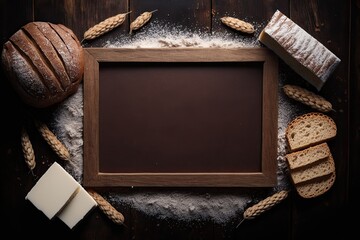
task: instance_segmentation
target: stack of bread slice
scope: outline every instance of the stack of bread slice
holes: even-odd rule
[[[314,198],[328,191],[334,183],[336,178],[335,163],[327,141],[333,139],[337,133],[337,128],[335,123],[332,118],[322,113],[314,112],[310,112],[297,117],[290,122],[286,130],[286,137],[290,150],[286,157],[290,171],[290,176],[298,194],[304,198]]]

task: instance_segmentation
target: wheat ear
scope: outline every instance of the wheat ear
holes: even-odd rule
[[[154,10],[150,12],[144,12],[140,15],[132,22],[131,22],[130,26],[130,30],[129,34],[133,34],[131,33],[135,30],[137,30],[143,26],[149,21],[152,16],[152,13],[156,12],[158,10]]]
[[[253,25],[249,23],[244,21],[237,18],[231,17],[224,17],[220,18],[221,22],[228,26],[229,27],[242,32],[251,34],[254,33],[255,30]]]
[[[70,160],[70,154],[68,150],[56,136],[47,126],[46,124],[37,120],[34,120],[36,127],[39,132],[44,139],[54,151],[62,160],[66,160],[66,161]]]
[[[96,38],[110,31],[119,26],[125,21],[126,17],[131,11],[130,12],[118,14],[114,16],[110,17],[88,29],[84,34],[84,39],[81,41],[87,40],[91,40]]]
[[[274,206],[278,204],[288,196],[288,192],[287,190],[283,190],[278,192],[277,192],[270,196],[260,201],[256,204],[246,209],[243,214],[243,220],[237,225],[239,226],[244,220],[249,219],[253,219],[261,214],[266,211],[270,209]]]
[[[99,207],[106,216],[115,223],[121,225],[125,224],[124,223],[124,218],[123,214],[118,211],[105,199],[99,194],[93,190],[87,190],[88,192],[94,199],[98,204]]]
[[[32,170],[34,169],[36,165],[35,156],[34,152],[33,147],[28,134],[25,128],[26,127],[22,127],[21,132],[21,140],[22,150],[24,157],[26,163],[30,170]]]
[[[321,112],[325,112],[334,111],[331,103],[321,96],[317,94],[299,86],[291,85],[288,84],[283,86],[283,90],[285,94],[289,97],[310,107]]]

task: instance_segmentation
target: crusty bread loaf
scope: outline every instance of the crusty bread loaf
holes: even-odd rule
[[[262,31],[259,36],[259,41],[271,49],[291,67],[296,72],[311,84],[318,90],[320,90],[329,77],[340,63],[340,59],[322,44],[294,22],[278,10],[274,14],[269,22]]]
[[[2,52],[2,63],[9,80],[20,97],[25,103],[35,107],[42,108],[47,107],[60,102],[76,91],[83,77],[84,63],[83,49],[77,38],[71,30],[60,24],[55,24],[47,22],[30,22],[13,34],[8,41],[4,44]]]
[[[299,195],[305,198],[310,198],[318,196],[326,192],[331,187],[335,180],[335,163],[328,144],[325,142],[318,145],[294,152],[287,154],[286,158],[290,168],[290,172],[291,178]]]
[[[310,112],[297,117],[290,122],[287,127],[285,135],[291,151],[294,151],[306,148],[326,141],[331,139],[335,137],[337,133],[337,128],[335,123],[332,118],[322,113],[316,112]]]

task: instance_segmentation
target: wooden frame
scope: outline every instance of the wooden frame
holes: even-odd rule
[[[90,187],[139,186],[195,187],[269,187],[277,184],[277,158],[278,88],[278,60],[268,49],[259,47],[260,48],[226,49],[198,49],[194,48],[170,49],[135,49],[85,48],[84,95],[84,167],[83,185]],[[99,64],[103,62],[117,63],[140,62],[160,62],[184,62],[191,63],[216,62],[261,62],[263,67],[262,96],[262,117],[261,121],[262,127],[261,142],[261,170],[257,172],[208,172],[170,173],[165,172],[157,173],[138,172],[130,173],[115,173],[99,172],[99,165],[100,160],[99,151],[99,81]]]

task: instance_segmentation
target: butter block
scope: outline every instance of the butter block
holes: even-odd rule
[[[62,220],[68,227],[72,229],[79,222],[95,207],[97,206],[97,203],[83,187],[80,187],[80,189],[76,195],[74,197],[58,215],[58,218]]]
[[[60,165],[58,163],[54,162],[44,174],[40,178],[26,196],[25,199],[28,200],[36,207],[41,211],[51,220],[56,214],[60,212],[65,205],[73,198],[80,188],[80,184]]]
[[[339,64],[341,60],[321,43],[290,19],[278,10],[277,10],[260,34],[258,40],[274,52],[297,73],[316,88],[319,91]]]

